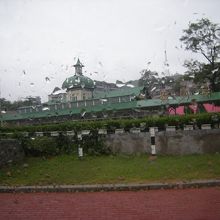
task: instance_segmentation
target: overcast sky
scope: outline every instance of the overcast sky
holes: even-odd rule
[[[180,38],[182,34],[182,30],[187,27],[189,21],[194,21],[203,17],[207,17],[215,23],[220,23],[220,0],[214,0],[90,0],[0,0],[0,82],[1,96],[10,100],[14,100],[28,96],[41,96],[43,101],[47,101],[47,96],[55,86],[61,86],[65,78],[74,74],[73,64],[75,64],[78,57],[85,66],[84,74],[93,79],[113,82],[117,80],[126,81],[140,78],[140,71],[145,68],[161,72],[165,70],[164,64],[165,58],[164,52],[166,49],[170,74],[184,73],[183,63],[185,59],[190,59],[193,55],[181,48]]]

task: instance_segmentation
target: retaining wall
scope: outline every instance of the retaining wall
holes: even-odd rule
[[[21,161],[24,157],[24,153],[23,149],[20,144],[18,140],[12,139],[3,139],[1,140],[0,141],[0,167],[4,165]]]
[[[220,153],[220,129],[210,129],[206,130],[184,130],[164,131],[156,132],[155,138],[156,146],[156,154],[169,155],[201,154],[206,153]],[[106,146],[110,147],[114,153],[135,154],[143,153],[147,153],[151,154],[151,140],[149,132],[138,132],[134,133],[126,132],[122,132],[124,133],[105,134],[105,142]],[[5,164],[19,161],[23,159],[24,155],[23,149],[17,140],[11,139],[0,140],[0,166]]]
[[[156,132],[156,153],[160,154],[179,155],[192,154],[215,153],[220,152],[220,129],[213,129],[211,130],[200,130],[182,131],[184,130],[176,131],[164,131]],[[106,145],[110,147],[114,153],[124,153],[128,154],[141,153],[151,153],[151,148],[150,135],[147,131],[146,133],[130,134],[132,133],[115,134],[111,134],[106,136]]]

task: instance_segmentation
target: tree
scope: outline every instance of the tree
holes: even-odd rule
[[[41,103],[40,98],[41,97],[26,97],[24,101],[20,100],[12,102],[9,101],[4,98],[0,98],[0,110],[13,111],[17,110],[19,107],[28,106],[32,106],[39,105]]]
[[[141,86],[151,87],[152,86],[156,83],[157,85],[158,81],[158,74],[157,72],[145,69],[141,71],[141,78],[139,80],[138,85]]]
[[[202,64],[202,70],[205,65],[206,65],[206,69],[208,69],[208,73],[207,73],[206,77],[210,82],[213,91],[217,91],[219,86],[218,85],[220,82],[216,83],[218,80],[220,74],[220,70],[218,60],[220,53],[220,28],[218,24],[213,24],[210,20],[206,18],[201,18],[203,19],[199,20],[195,23],[190,23],[188,29],[183,30],[184,34],[180,39],[185,45],[185,49],[191,51],[195,53],[199,53],[207,60],[208,64]],[[199,67],[197,68],[201,68],[201,66]],[[196,63],[192,64],[193,65]]]
[[[154,89],[155,85],[157,88],[158,84],[158,74],[157,72],[146,69],[145,69],[141,71],[141,77],[138,82],[138,86],[144,86],[143,92],[144,92],[146,98],[151,98],[151,94]]]

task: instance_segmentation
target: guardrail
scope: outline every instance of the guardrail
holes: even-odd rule
[[[83,130],[77,131],[73,130],[70,130],[66,131],[49,131],[23,132],[6,132],[0,133],[0,138],[3,137],[12,136],[16,134],[18,134],[24,137],[39,137],[46,136],[57,137],[61,135],[72,137],[76,136],[79,134],[84,135],[82,136],[90,135],[90,134],[92,130]],[[149,132],[152,127],[150,128],[147,128],[143,126],[139,126],[141,127],[135,127],[128,129],[130,130],[126,130],[123,128],[116,128],[111,130],[103,128],[94,130],[96,131],[98,135],[116,134],[120,134],[127,133],[136,134],[145,132]],[[199,130],[199,128],[192,125],[185,125],[183,129],[179,129],[178,130],[176,126],[166,126],[165,131],[168,132],[175,132],[181,130],[188,131],[195,130]],[[201,130],[209,130],[214,128],[210,125],[212,124],[202,124],[201,126]],[[155,132],[159,132],[158,127],[154,127],[155,131]],[[216,127],[219,128],[219,126]],[[162,131],[164,130],[159,130]]]

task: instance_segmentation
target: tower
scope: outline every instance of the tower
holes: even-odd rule
[[[84,67],[84,66],[80,61],[78,57],[77,63],[74,65],[75,69],[75,75],[79,75],[77,76],[82,75],[82,67]]]

